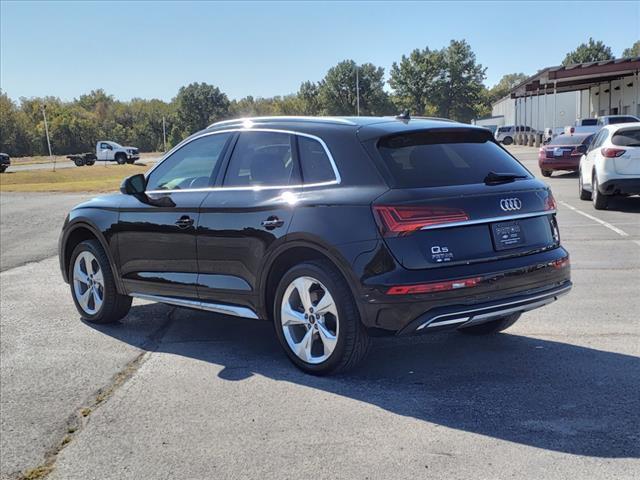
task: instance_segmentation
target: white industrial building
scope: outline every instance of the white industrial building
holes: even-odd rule
[[[640,56],[614,60],[545,68],[512,89],[509,95],[492,104],[492,117],[475,120],[476,124],[492,128],[508,125],[521,125],[530,127],[539,132],[549,128],[555,128],[573,125],[576,120],[586,118],[593,118],[604,115],[629,114],[640,116]]]

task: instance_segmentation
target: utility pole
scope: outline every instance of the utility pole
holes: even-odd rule
[[[162,117],[163,133],[163,144],[164,152],[166,152],[166,127],[165,116]]]
[[[360,103],[359,84],[359,69],[357,65],[356,66],[356,87],[357,107],[357,116],[360,116]]]
[[[46,135],[47,141],[50,160],[52,159],[52,152],[50,142],[48,127],[46,115],[46,105],[42,103],[42,110],[44,121]],[[55,158],[53,158],[53,172],[57,171],[56,170],[56,165]]]

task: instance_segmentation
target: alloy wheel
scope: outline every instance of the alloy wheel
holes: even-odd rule
[[[90,251],[82,251],[76,258],[73,269],[73,280],[74,292],[77,302],[85,313],[89,315],[95,315],[100,309],[104,301],[104,277],[99,263],[96,257]]]
[[[337,306],[329,290],[317,279],[307,276],[297,278],[290,283],[284,293],[281,306],[281,319],[283,334],[288,346],[295,355],[303,361],[312,364],[318,364],[327,360],[333,352],[338,341],[339,329]]]

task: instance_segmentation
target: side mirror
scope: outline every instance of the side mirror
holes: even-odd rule
[[[131,176],[124,179],[120,187],[120,191],[124,194],[129,195],[143,194],[145,192],[146,184],[146,177],[142,174],[138,174]]]

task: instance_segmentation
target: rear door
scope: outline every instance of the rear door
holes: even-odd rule
[[[549,190],[484,132],[468,129],[445,130],[441,129],[382,138],[377,148],[390,177],[391,190],[379,197],[374,204],[374,212],[386,243],[399,262],[409,269],[429,268],[462,263],[480,262],[508,256],[522,255],[557,245],[558,239],[555,218],[555,204]],[[502,179],[488,177],[489,173],[502,174]],[[507,174],[522,178],[510,178]]]
[[[282,241],[289,227],[294,211],[294,193],[300,190],[300,174],[297,160],[296,139],[293,134],[278,131],[253,130],[240,133],[219,186],[208,194],[202,205],[197,241],[199,272],[198,285],[200,299],[254,306],[256,281],[260,266],[269,248]]]
[[[226,147],[232,137],[232,133],[222,133],[197,138],[179,148],[148,174],[146,193],[139,196],[125,195],[120,208],[119,222],[117,226],[117,237],[122,277],[129,292],[147,294],[197,298],[197,275],[196,232],[199,224],[200,206],[207,195],[213,178],[219,170]]]
[[[616,131],[612,136],[611,141],[614,150],[613,155],[614,165],[616,172],[621,175],[627,175],[640,176],[640,127],[627,127]]]

